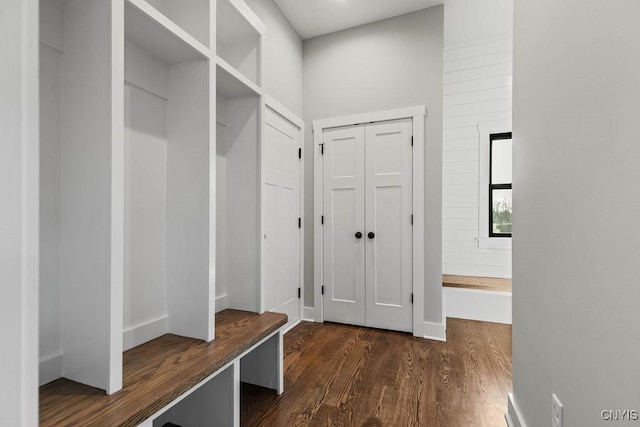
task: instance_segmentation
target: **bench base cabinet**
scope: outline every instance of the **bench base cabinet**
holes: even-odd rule
[[[237,310],[224,310],[216,315],[216,340],[209,342],[168,334],[126,351],[123,358],[123,389],[110,395],[101,390],[62,378],[40,388],[40,425],[44,427],[66,425],[119,426],[133,426],[158,427],[170,423],[180,426],[218,425],[225,426],[239,425],[241,381],[276,390],[279,395],[283,390],[283,332],[288,320],[285,314],[268,312],[261,315]]]
[[[169,423],[181,426],[187,426],[192,427],[217,425],[224,426],[239,426],[239,393],[240,389],[239,378],[239,362],[235,361],[213,377],[203,382],[203,384],[163,413],[151,421],[145,422],[142,426],[163,427]]]

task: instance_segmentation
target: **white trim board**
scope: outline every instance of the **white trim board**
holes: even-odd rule
[[[318,131],[321,133],[323,129],[352,125],[363,123],[382,121],[387,121],[408,118],[421,117],[428,118],[428,112],[425,106],[416,106],[397,109],[365,113],[341,117],[317,120],[313,121],[312,127],[314,134]]]
[[[505,419],[508,427],[527,427],[526,423],[516,403],[513,393],[508,393],[508,411],[505,415]]]
[[[423,327],[423,338],[437,341],[446,342],[446,317],[443,317],[442,323],[424,322]]]
[[[447,317],[490,322],[508,324],[512,323],[512,292],[505,292],[459,288],[447,287],[443,287],[444,301],[444,312]]]
[[[223,295],[215,297],[215,313],[217,313],[221,311],[229,308],[229,305],[227,293]]]
[[[489,194],[485,189],[489,189],[489,176],[490,172],[489,167],[489,139],[491,134],[504,133],[512,132],[512,127],[510,121],[502,121],[484,122],[478,123],[479,147],[479,222],[478,247],[490,249],[504,249],[511,250],[512,246],[512,238],[489,238]]]
[[[304,121],[278,101],[273,97],[265,93],[264,97],[265,99],[265,105],[292,123],[297,127],[303,130],[305,125]]]
[[[282,332],[285,334],[297,326],[301,323],[301,320],[299,320],[292,322],[290,325],[286,326],[285,327]]]
[[[413,316],[413,335],[417,337],[423,337],[426,323],[424,321],[424,185],[425,168],[424,161],[425,139],[425,123],[428,113],[425,105],[397,109],[365,113],[343,117],[315,120],[312,124],[314,160],[314,299],[315,321],[323,322],[323,310],[321,288],[323,282],[322,261],[323,246],[321,218],[323,208],[322,201],[322,159],[320,149],[324,129],[374,122],[378,122],[409,118],[413,120],[413,127],[412,134],[414,139],[413,154],[413,214],[414,218],[413,235],[413,291],[414,295]],[[435,335],[440,336],[439,329]]]
[[[316,322],[315,317],[316,319],[315,312],[315,308],[313,307],[308,307],[304,306],[303,308],[303,312],[302,321],[312,322]]]
[[[125,351],[168,333],[169,328],[167,315],[155,319],[123,330],[123,351]]]
[[[57,379],[61,378],[63,374],[62,363],[62,353],[58,353],[53,355],[44,357],[40,359],[39,364],[39,385],[41,386],[46,384]]]

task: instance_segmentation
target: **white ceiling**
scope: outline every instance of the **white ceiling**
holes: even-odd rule
[[[301,37],[305,39],[397,16],[444,3],[443,0],[275,0],[276,3]]]

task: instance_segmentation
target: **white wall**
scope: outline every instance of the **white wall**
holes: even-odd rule
[[[304,41],[304,119],[307,124],[305,139],[305,218],[313,218],[313,142],[310,123],[314,120],[423,104],[427,106],[429,113],[426,130],[426,247],[425,306],[426,320],[438,323],[442,322],[441,291],[441,250],[442,188],[441,180],[442,136],[442,67],[443,39],[443,7],[439,6]],[[305,230],[305,306],[313,307],[313,223],[307,220]]]
[[[124,223],[125,231],[124,254],[124,331],[139,327],[167,316],[166,249],[167,209],[167,157],[166,100],[168,89],[168,68],[140,49],[129,43],[125,45],[125,69],[124,116],[125,121],[124,144],[125,151],[124,188]],[[127,343],[127,334],[125,334],[125,350],[132,344],[141,344],[137,341]]]
[[[2,383],[0,390],[0,417],[5,425],[25,427],[37,426],[38,420],[38,314],[39,229],[38,220],[39,206],[38,81],[38,13],[37,0],[3,0],[0,4],[0,118],[0,132],[2,139],[0,146],[0,256],[0,280],[3,295],[0,299],[0,335],[2,339],[2,347],[0,351],[0,376]]]
[[[303,45],[302,40],[282,13],[273,0],[246,0],[247,3],[266,26],[267,28],[264,40],[263,65],[263,90],[299,117],[303,116]]]
[[[40,134],[40,292],[39,353],[41,365],[39,382],[42,384],[61,376],[60,309],[60,222],[62,117],[61,113],[62,93],[63,8],[53,2],[43,1],[40,6],[39,41]]]
[[[227,103],[226,99],[218,95],[216,100],[217,104],[216,109],[216,189],[216,312],[228,308],[227,285],[228,276],[226,272],[227,262],[226,249],[227,229],[227,178],[226,163],[227,143],[226,129],[228,125],[227,118]]]
[[[41,362],[40,379],[41,384],[61,376],[60,311],[60,242],[61,148],[61,123],[62,90],[61,85],[62,59],[61,44],[54,38],[48,36],[47,31],[41,31],[40,60],[40,176],[40,290],[39,354]],[[62,15],[42,10],[43,22],[47,21],[46,17],[53,18]]]
[[[494,39],[502,38],[513,34],[513,0],[445,0],[445,19],[444,38],[445,48],[456,47]]]
[[[479,187],[479,124],[491,124],[511,126],[512,108],[512,70],[513,0],[446,0],[444,17],[444,96],[443,153],[443,273],[474,276],[511,277],[511,249],[479,247],[478,239],[484,237],[480,235],[479,218],[480,209],[489,209],[480,203],[479,191],[489,191]]]
[[[520,0],[515,3],[514,68],[514,236],[513,367],[515,400],[529,426],[551,425],[551,393],[557,393],[564,406],[564,427],[571,427],[625,424],[600,420],[601,410],[640,409],[640,367],[637,360],[640,349],[640,330],[638,304],[640,300],[640,266],[638,259],[640,204],[637,198],[640,180],[640,127],[637,120],[640,115],[640,29],[638,22],[640,3],[627,1],[541,0],[535,2]]]

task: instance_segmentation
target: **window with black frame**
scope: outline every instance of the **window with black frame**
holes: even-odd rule
[[[489,237],[512,237],[512,132],[498,133],[490,135],[489,159],[490,163],[489,184]]]

